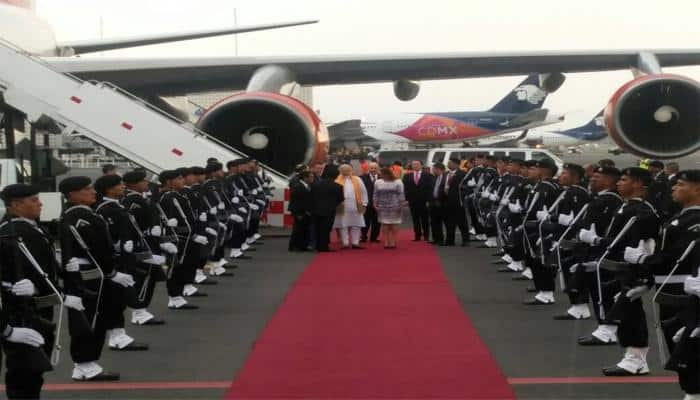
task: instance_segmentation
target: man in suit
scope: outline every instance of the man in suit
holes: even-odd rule
[[[290,251],[306,251],[309,245],[309,225],[311,220],[312,200],[311,185],[315,179],[313,175],[310,171],[306,170],[299,173],[297,184],[291,188],[291,194],[288,209],[294,218],[293,226],[288,249]]]
[[[442,245],[444,244],[444,233],[443,226],[445,222],[445,210],[447,197],[445,193],[445,185],[446,181],[445,166],[441,163],[436,163],[433,167],[433,172],[434,178],[431,183],[429,206],[430,208],[430,219],[432,235],[433,240],[432,241],[433,244]]]
[[[469,239],[469,229],[465,211],[462,205],[462,199],[460,195],[459,185],[462,181],[466,174],[464,171],[459,168],[460,164],[460,160],[456,158],[451,158],[448,162],[448,170],[445,182],[444,192],[446,197],[445,212],[446,235],[445,246],[455,246],[455,231],[458,226],[462,237],[462,245],[465,246]]]
[[[421,161],[415,160],[411,164],[412,172],[404,176],[403,181],[405,196],[409,206],[413,223],[414,235],[414,241],[419,241],[422,239],[428,241],[430,237],[430,229],[429,214],[427,205],[431,199],[431,191],[433,178],[430,174],[423,171],[423,166]]]
[[[375,243],[379,242],[378,238],[380,231],[380,226],[376,210],[373,204],[374,182],[379,179],[378,170],[379,168],[377,163],[371,162],[368,166],[368,173],[361,176],[361,178],[367,190],[368,198],[368,204],[364,215],[365,225],[361,230],[361,242],[367,242],[369,233],[369,238],[370,242]]]
[[[337,166],[330,164],[326,166],[321,179],[316,180],[311,186],[312,208],[313,223],[315,227],[316,245],[317,252],[330,252],[329,247],[330,235],[334,222],[337,206],[344,201],[343,187],[335,182],[335,180],[339,174]]]

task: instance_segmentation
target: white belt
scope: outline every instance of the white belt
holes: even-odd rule
[[[79,265],[92,265],[92,262],[89,260],[85,258],[75,258],[71,260],[75,260]]]
[[[683,274],[685,275],[673,275],[669,277],[666,275],[655,275],[655,283],[658,284],[662,284],[665,282],[664,281],[669,284],[675,284],[684,283],[686,279],[690,278],[692,276],[688,274]]]

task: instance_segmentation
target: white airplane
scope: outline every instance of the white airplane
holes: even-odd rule
[[[661,67],[700,65],[700,49],[680,50],[639,50],[526,52],[496,53],[459,53],[274,57],[164,57],[144,58],[114,57],[71,57],[80,54],[272,28],[312,21],[234,29],[227,29],[63,43],[57,42],[52,26],[35,15],[33,0],[0,0],[0,38],[13,43],[28,53],[39,56],[54,68],[85,79],[111,82],[161,106],[166,104],[159,97],[217,90],[247,90],[243,93],[233,95],[209,108],[198,121],[198,127],[278,170],[288,172],[297,164],[327,157],[328,132],[315,112],[301,102],[287,95],[294,84],[312,85],[349,84],[394,81],[394,94],[403,102],[418,96],[420,80],[519,75],[534,73],[549,74],[541,87],[548,92],[560,85],[566,72],[586,72],[635,68],[644,74],[623,85],[613,96],[605,112],[606,125],[612,138],[622,147],[643,156],[672,158],[688,154],[700,148],[700,85],[692,79],[662,73]]]

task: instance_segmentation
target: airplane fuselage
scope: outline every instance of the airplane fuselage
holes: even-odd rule
[[[56,39],[53,28],[45,21],[37,16],[37,15],[30,7],[30,2],[27,7],[12,5],[8,4],[19,3],[16,1],[0,0],[0,38],[9,42],[27,52],[31,54],[45,56],[54,56],[58,55],[58,51]]]

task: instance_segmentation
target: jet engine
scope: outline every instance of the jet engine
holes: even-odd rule
[[[606,107],[604,115],[606,127],[610,135],[621,148],[639,156],[657,158],[676,158],[690,154],[700,149],[700,85],[696,81],[682,76],[667,74],[653,74],[640,76],[624,85],[615,92]]]
[[[393,83],[394,93],[396,98],[402,101],[409,101],[414,99],[418,94],[420,89],[420,85],[418,82],[407,80],[398,80]]]
[[[254,91],[232,95],[215,104],[203,114],[197,124],[199,128],[236,149],[284,174],[291,174],[296,165],[316,161],[325,161],[328,151],[328,131],[314,111],[302,102],[292,97],[276,93],[261,91]]]

